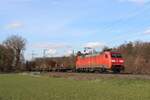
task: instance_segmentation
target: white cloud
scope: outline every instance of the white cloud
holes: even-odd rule
[[[7,29],[15,29],[23,27],[23,23],[19,21],[15,21],[13,22],[12,22],[7,25],[6,26]]]
[[[69,55],[73,54],[73,50],[71,49],[68,50],[67,49],[64,55],[67,56],[71,56]]]
[[[37,55],[40,57],[42,57],[44,52],[45,52],[45,56],[48,57],[64,56],[67,56],[71,54],[71,49],[73,48],[69,45],[64,43],[54,43],[40,42],[42,43],[37,43],[28,45],[28,49],[31,49],[37,52]]]
[[[55,49],[48,49],[46,53],[47,55],[52,56],[56,54],[57,54],[57,50]]]
[[[83,46],[85,47],[94,48],[92,49],[100,48],[101,49],[106,46],[104,43],[96,42],[90,42],[88,43],[87,43]]]
[[[150,34],[150,27],[148,28],[144,31],[144,34]]]

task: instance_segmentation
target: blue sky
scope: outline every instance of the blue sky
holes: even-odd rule
[[[105,45],[111,47],[117,46],[127,41],[134,41],[138,40],[145,41],[150,41],[150,0],[0,0],[0,43],[4,40],[9,36],[13,34],[17,34],[27,39],[27,48],[25,54],[26,58],[29,59],[31,58],[31,54],[32,52],[36,53],[36,56],[42,56],[42,49],[48,49],[49,56],[61,55],[65,55],[71,52],[73,49],[78,50],[82,50],[83,47],[88,46],[95,48],[100,49]]]

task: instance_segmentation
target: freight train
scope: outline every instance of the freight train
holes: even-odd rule
[[[64,72],[68,71],[75,72],[100,72],[102,73],[107,71],[111,71],[115,73],[119,73],[125,69],[124,66],[124,59],[122,57],[121,53],[116,51],[104,51],[100,53],[83,54],[80,52],[78,52],[76,56],[69,57],[63,58],[65,57],[60,58],[56,57],[57,58],[51,58],[48,60],[49,59],[39,60],[35,61],[35,65],[33,68],[33,63],[31,70],[34,71],[53,71]],[[36,63],[37,62],[39,63]],[[49,63],[46,63],[47,62]]]

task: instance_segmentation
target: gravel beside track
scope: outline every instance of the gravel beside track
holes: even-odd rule
[[[125,73],[119,74],[115,74],[109,73],[105,74],[97,73],[70,73],[64,72],[66,73],[62,72],[49,72],[48,75],[49,77],[62,78],[72,79],[79,80],[92,80],[104,78],[111,78],[126,79],[139,79],[150,80],[150,75],[138,75]]]

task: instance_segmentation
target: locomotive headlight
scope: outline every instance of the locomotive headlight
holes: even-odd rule
[[[123,60],[119,60],[120,64],[121,63],[125,62]]]
[[[112,60],[112,62],[117,62],[114,60]]]

